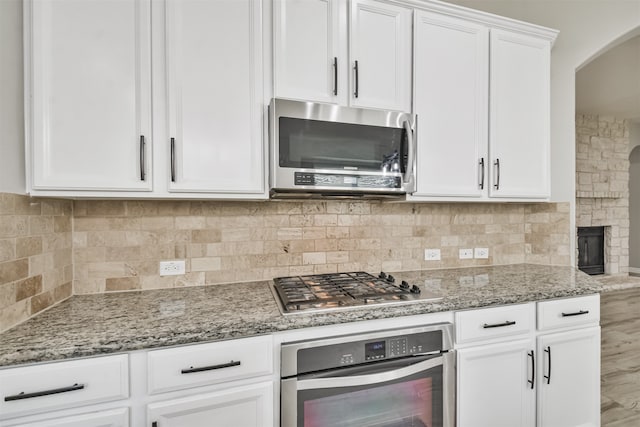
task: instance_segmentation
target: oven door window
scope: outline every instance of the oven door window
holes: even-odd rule
[[[371,126],[293,118],[279,117],[279,163],[280,167],[322,170],[366,171],[405,173],[406,166],[407,139],[403,128]]]
[[[376,364],[366,368],[369,373],[353,368],[346,376],[326,378],[326,382],[314,376],[313,382],[317,387],[298,391],[297,423],[299,427],[440,427],[443,423],[443,368],[441,364],[407,375],[402,375],[413,366],[428,365],[430,360],[398,369],[398,361]],[[339,386],[341,378],[346,383],[354,383],[368,382],[366,384]],[[299,385],[305,388],[305,378],[299,378]],[[401,377],[390,379],[397,371]]]

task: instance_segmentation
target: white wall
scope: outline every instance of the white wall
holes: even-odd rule
[[[24,151],[23,78],[22,19],[22,0],[0,0],[0,192],[25,193]]]
[[[640,1],[620,0],[586,0],[574,1],[542,0],[449,0],[448,2],[557,29],[561,31],[552,51],[551,66],[551,157],[552,201],[570,201],[571,208],[572,257],[575,257],[575,76],[576,70],[592,59],[624,35],[626,41],[640,26]]]

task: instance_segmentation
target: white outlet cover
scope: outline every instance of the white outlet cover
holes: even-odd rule
[[[489,249],[487,248],[475,248],[474,251],[474,258],[479,259],[488,259],[489,255]]]
[[[180,275],[184,275],[186,270],[185,267],[185,260],[173,260],[171,261],[161,261],[159,265],[159,275],[162,276]]]
[[[440,249],[425,249],[424,259],[428,261],[437,261],[441,260],[441,253]]]
[[[469,248],[467,249],[460,249],[459,252],[459,259],[472,259],[473,257],[473,249]]]

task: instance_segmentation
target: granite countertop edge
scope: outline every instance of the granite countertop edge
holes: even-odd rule
[[[570,267],[537,266],[530,264],[519,264],[512,266],[478,267],[393,273],[398,277],[431,286],[435,283],[445,295],[439,300],[305,314],[281,315],[269,288],[269,281],[164,290],[156,290],[111,294],[74,296],[55,307],[11,329],[0,334],[0,368],[85,357],[99,356],[134,351],[249,337],[305,328],[363,321],[513,304],[599,293],[608,290],[600,282]],[[228,306],[235,299],[227,294],[230,287],[251,293],[261,305],[252,311],[249,306],[227,312]],[[539,282],[507,284],[501,283],[502,279],[525,278],[531,282],[531,275],[540,276]],[[482,278],[481,285],[460,285],[462,276],[466,279],[477,277]],[[80,316],[74,323],[64,319],[73,315]],[[127,312],[138,309],[139,315]],[[210,304],[206,305],[206,298],[212,298]]]

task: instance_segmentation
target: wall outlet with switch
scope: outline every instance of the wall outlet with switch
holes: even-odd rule
[[[441,254],[440,249],[425,249],[424,259],[428,261],[437,261],[441,260]]]
[[[460,249],[459,252],[459,259],[472,259],[473,257],[473,249],[469,248],[467,249]]]
[[[185,264],[185,260],[173,260],[169,261],[161,261],[159,264],[159,275],[162,276],[180,275],[184,275],[186,271]]]

